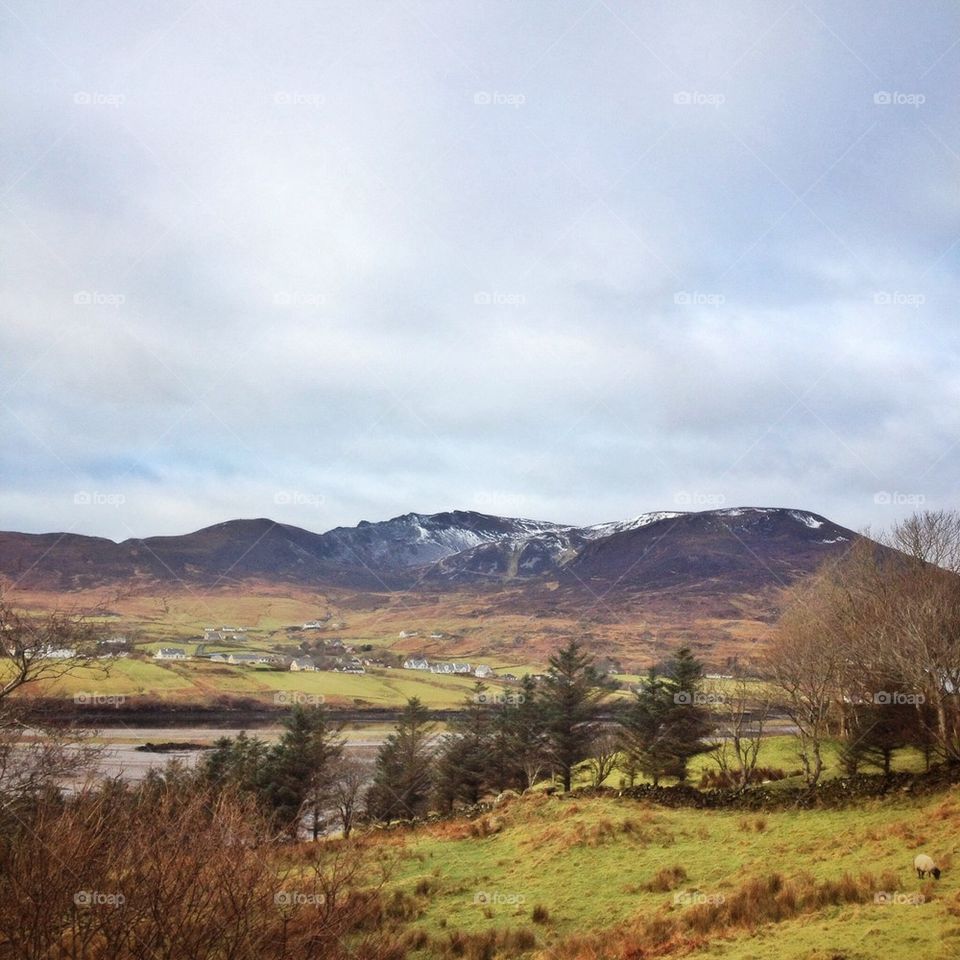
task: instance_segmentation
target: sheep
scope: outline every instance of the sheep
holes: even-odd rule
[[[915,857],[914,864],[919,879],[923,879],[926,873],[931,874],[935,879],[939,880],[941,872],[931,857],[925,854],[919,854]]]

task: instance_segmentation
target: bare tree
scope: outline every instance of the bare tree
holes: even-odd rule
[[[95,651],[98,634],[96,628],[84,616],[55,611],[35,614],[20,612],[0,597],[0,661],[6,666],[0,677],[0,705],[4,704],[13,693],[26,685],[61,677],[73,670]]]
[[[732,779],[740,789],[746,787],[752,780],[757,764],[764,731],[772,706],[772,695],[766,684],[761,681],[751,680],[742,675],[736,675],[732,685],[716,692],[717,744],[711,754],[721,771]]]
[[[792,588],[775,637],[767,653],[766,670],[782,707],[792,721],[798,742],[798,753],[808,785],[813,786],[819,781],[823,770],[822,745],[829,732],[830,715],[838,696],[838,680],[844,654],[830,643],[830,609],[824,596],[831,588],[828,578],[817,576]]]
[[[591,785],[597,788],[601,787],[606,779],[615,769],[621,750],[621,739],[614,731],[602,728],[591,741],[586,767],[591,777]]]
[[[342,830],[344,840],[349,838],[362,804],[363,794],[371,779],[371,772],[369,767],[356,758],[344,756],[337,761],[333,768],[329,794]]]

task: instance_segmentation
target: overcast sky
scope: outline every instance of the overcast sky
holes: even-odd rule
[[[183,532],[233,517],[267,516],[316,530],[409,512],[462,508],[581,524],[654,510],[756,505],[808,508],[852,527],[882,526],[916,507],[960,507],[960,281],[960,8],[955,1],[769,0],[338,2],[57,2],[5,0],[0,4],[3,140],[0,162],[0,476],[0,528],[130,536]]]

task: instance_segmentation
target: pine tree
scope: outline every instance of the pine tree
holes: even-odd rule
[[[436,762],[436,796],[443,809],[450,810],[457,801],[475,805],[493,780],[492,756],[494,737],[494,723],[492,706],[488,698],[487,687],[479,680],[465,699],[462,708],[449,723],[449,733],[442,742]]]
[[[283,722],[285,730],[280,740],[271,750],[264,769],[264,793],[277,825],[296,835],[303,813],[310,814],[313,836],[317,837],[321,825],[325,786],[331,763],[341,756],[343,745],[330,725],[323,707],[295,705]]]
[[[596,727],[599,704],[610,688],[595,669],[593,657],[583,651],[578,641],[574,640],[549,659],[549,669],[538,697],[543,711],[549,755],[561,778],[564,791],[571,790],[573,768],[587,757]]]
[[[421,815],[426,811],[431,791],[433,770],[430,741],[434,728],[430,722],[428,712],[418,698],[410,699],[402,712],[396,728],[381,747],[376,758],[373,783],[367,795],[367,808],[369,815],[379,820],[408,819]]]
[[[637,767],[657,785],[663,777],[672,776],[682,782],[686,780],[689,758],[711,750],[712,745],[704,739],[713,731],[715,725],[706,706],[699,701],[703,674],[702,665],[687,648],[682,648],[666,663],[663,674],[652,668],[637,690],[635,701],[621,719],[625,749],[630,752]]]

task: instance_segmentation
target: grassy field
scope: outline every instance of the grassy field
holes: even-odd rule
[[[261,700],[264,706],[283,704],[283,693],[312,695],[333,706],[400,707],[413,697],[418,697],[431,709],[447,709],[459,706],[474,684],[473,677],[440,675],[395,669],[371,670],[362,675],[327,672],[298,672],[270,670],[264,667],[245,667],[199,660],[157,662],[132,658],[98,662],[95,666],[75,667],[69,674],[32,685],[29,694],[70,698],[79,693],[93,694],[98,697],[124,697],[131,706],[137,697],[195,705],[209,704],[223,695]]]
[[[960,956],[960,873],[951,868],[960,865],[960,796],[953,792],[923,801],[871,801],[856,809],[751,814],[662,809],[627,800],[562,798],[532,795],[511,801],[481,821],[456,821],[383,836],[399,857],[392,885],[417,903],[420,914],[414,922],[432,944],[414,956],[453,955],[442,946],[454,930],[477,936],[491,930],[529,930],[537,937],[533,955],[568,960],[620,955],[616,944],[637,939],[645,924],[678,922],[701,901],[734,903],[755,885],[776,873],[789,888],[823,890],[831,882],[850,889],[844,896],[860,901],[785,908],[779,922],[747,917],[686,937],[681,948],[664,947],[664,955],[679,953],[739,960],[845,960]],[[940,882],[918,881],[912,869],[913,856],[921,849],[934,855],[945,872]]]

